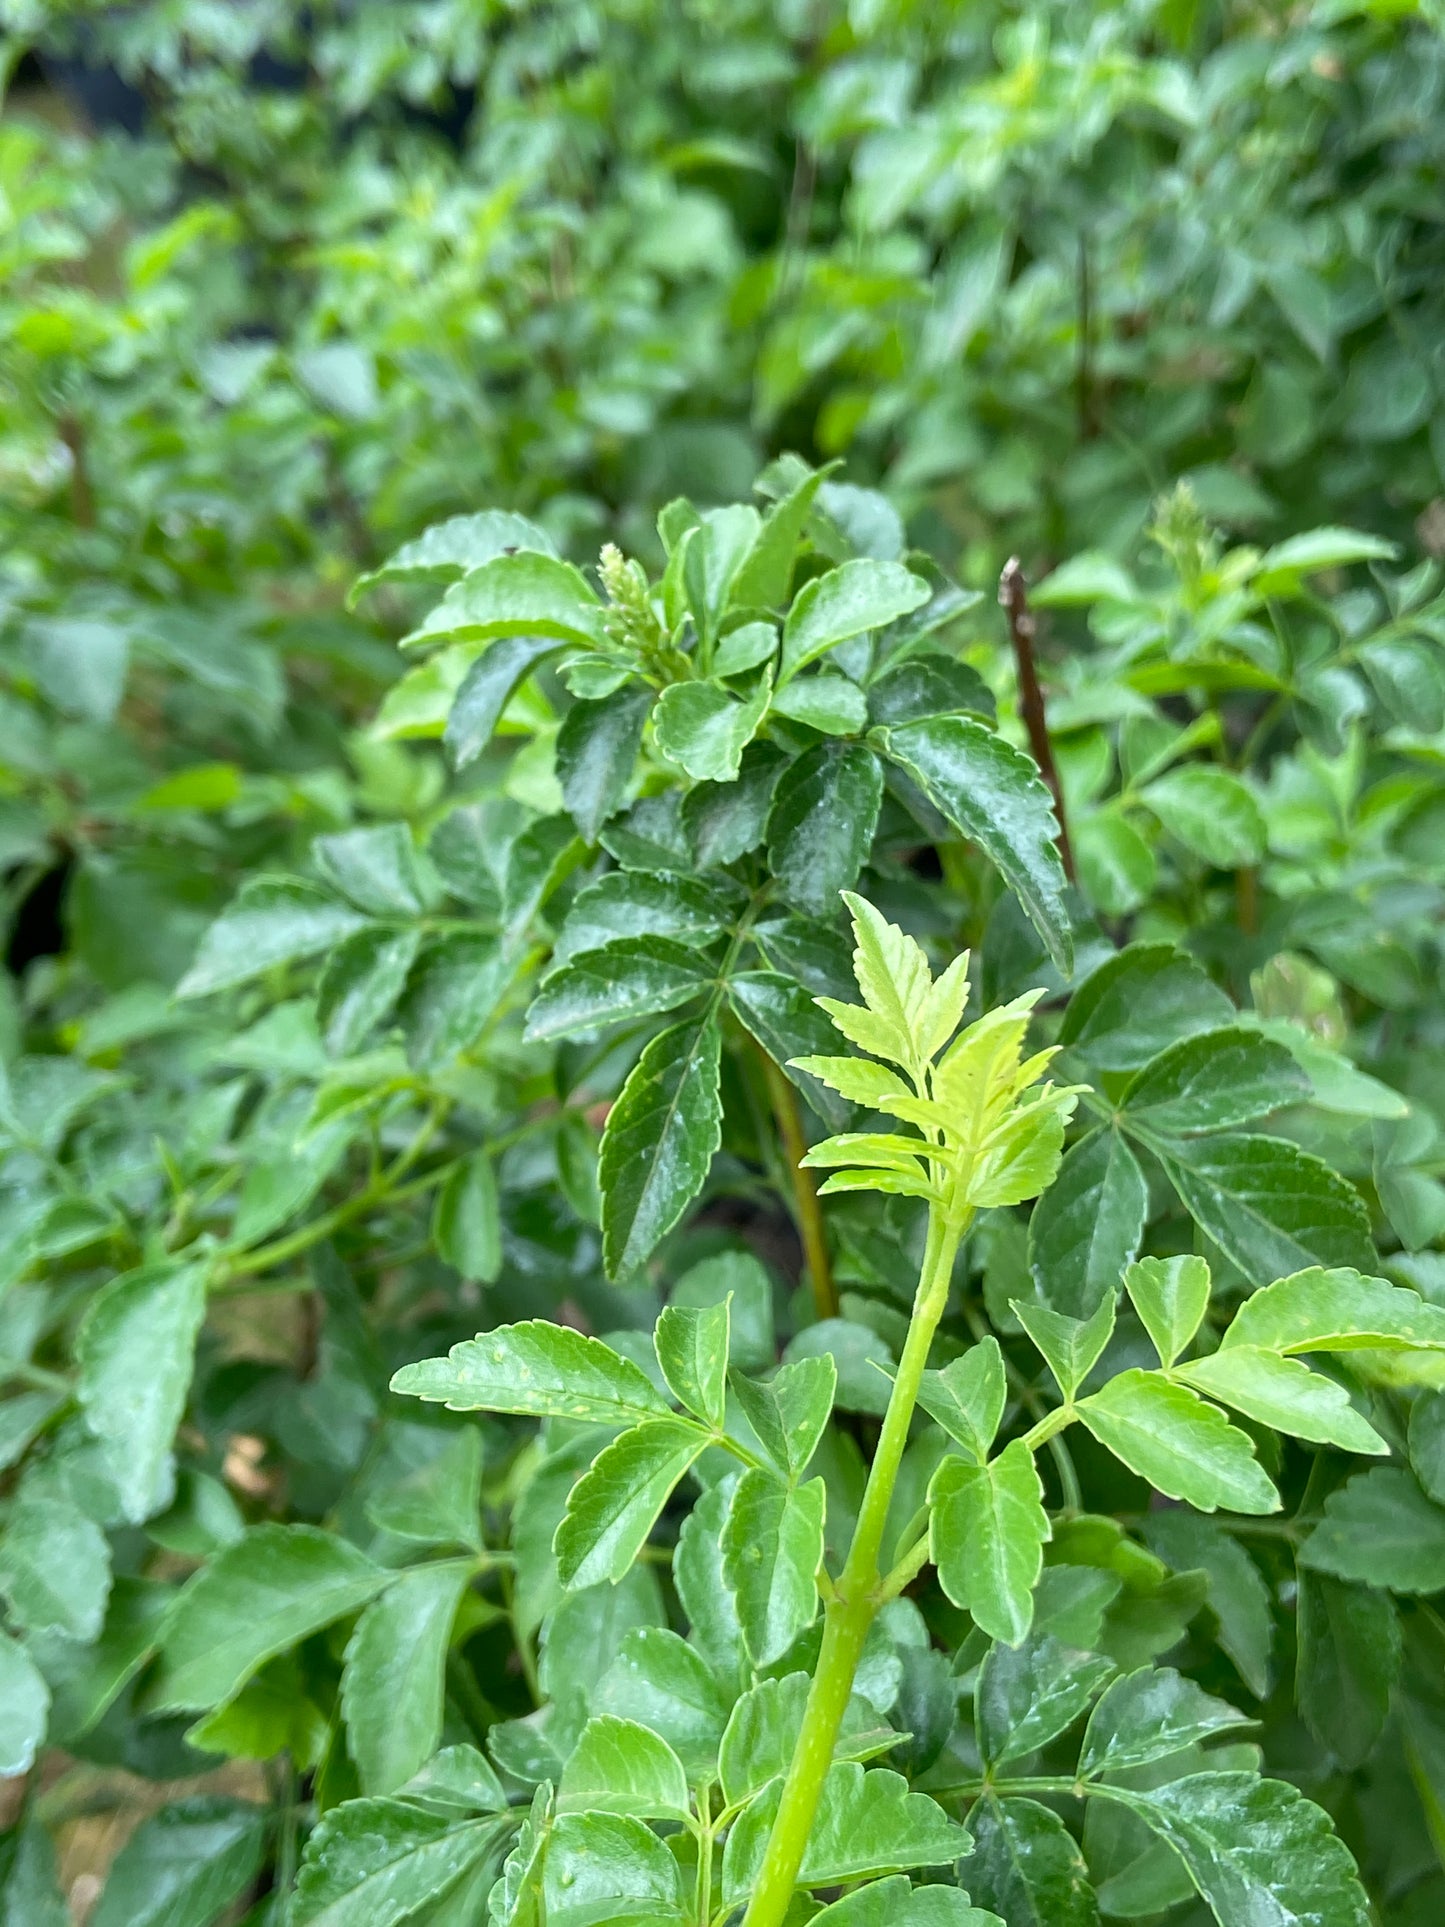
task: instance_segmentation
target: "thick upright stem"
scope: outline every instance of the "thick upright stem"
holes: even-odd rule
[[[1059,827],[1058,842],[1063,868],[1070,881],[1078,880],[1069,835],[1064,796],[1048,731],[1044,699],[1037,675],[1033,647],[1036,631],[1036,621],[1027,601],[1027,587],[1019,559],[1015,556],[1006,563],[999,580],[999,601],[1005,611],[1016,663],[1020,708],[1029,738],[1031,752],[1052,795]]]
[[[869,1628],[886,1597],[878,1561],[891,1501],[933,1335],[946,1305],[953,1264],[964,1226],[944,1221],[935,1213],[930,1218],[928,1242],[910,1326],[847,1559],[825,1613],[823,1640],[801,1731],[790,1765],[760,1873],[745,1918],[744,1927],[780,1927],[790,1904]]]
[[[810,1170],[802,1162],[807,1149],[796,1092],[785,1073],[764,1050],[760,1050],[773,1110],[791,1180],[799,1231],[818,1317],[824,1319],[838,1316],[839,1302],[833,1278],[821,1207]]]

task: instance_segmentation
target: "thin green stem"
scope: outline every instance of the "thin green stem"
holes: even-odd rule
[[[797,1878],[869,1628],[888,1595],[878,1561],[896,1481],[932,1340],[946,1304],[957,1250],[965,1225],[930,1212],[928,1239],[912,1317],[848,1556],[825,1611],[822,1645],[805,1712],[757,1882],[745,1916],[744,1927],[780,1927],[792,1901]]]

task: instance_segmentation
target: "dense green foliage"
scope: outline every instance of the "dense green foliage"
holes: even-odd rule
[[[1445,1902],[1445,584],[1444,294],[1445,38],[1428,6],[807,4],[166,3],[110,9],[9,0],[0,174],[0,874],[8,947],[0,1025],[0,1773],[16,1776],[0,1839],[0,1918],[59,1927],[79,1817],[106,1803],[147,1815],[107,1871],[95,1927],[652,1927],[1097,1927],[1427,1927]]]

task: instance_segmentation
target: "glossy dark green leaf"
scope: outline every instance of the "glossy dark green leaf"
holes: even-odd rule
[[[902,768],[961,835],[979,844],[1018,898],[1060,969],[1069,969],[1073,951],[1072,925],[1063,898],[1065,879],[1057,844],[1058,829],[1050,796],[1033,761],[974,717],[949,715],[877,731],[881,750]]]
[[[786,901],[810,916],[828,916],[837,912],[839,893],[853,885],[870,848],[882,796],[882,777],[875,755],[860,743],[820,742],[791,765],[777,782],[767,822],[768,860]]]
[[[651,690],[641,686],[595,701],[576,701],[565,715],[556,740],[556,766],[564,803],[583,838],[594,843],[602,824],[618,809],[626,797],[653,697]]]
[[[394,552],[383,565],[357,578],[349,598],[353,604],[369,587],[382,582],[445,581],[457,579],[501,554],[516,550],[531,550],[548,556],[556,553],[553,545],[543,530],[521,515],[499,510],[487,510],[453,517],[435,524]]]
[[[719,1068],[720,1036],[715,1021],[706,1016],[665,1030],[646,1047],[609,1115],[601,1146],[599,1173],[603,1197],[604,1253],[610,1275],[624,1278],[639,1269],[705,1182],[720,1136]]]
[[[682,804],[682,820],[696,863],[703,869],[736,861],[763,841],[774,789],[787,760],[783,753],[771,743],[753,741],[742,751],[736,781],[697,783]]]
[[[799,1087],[830,1130],[845,1130],[853,1117],[853,1107],[816,1078],[797,1068],[794,1060],[828,1052],[837,1042],[837,1034],[806,988],[782,973],[770,971],[745,971],[730,976],[728,986],[729,1001],[736,1016],[769,1055]]]
[[[1401,1665],[1401,1636],[1396,1608],[1387,1593],[1374,1586],[1347,1582],[1318,1571],[1300,1570],[1297,1599],[1297,1662],[1295,1693],[1300,1713],[1315,1738],[1345,1768],[1356,1768],[1368,1758],[1384,1730]]]
[[[432,1235],[439,1254],[465,1278],[490,1283],[497,1277],[501,1264],[500,1207],[495,1173],[488,1152],[480,1149],[454,1167],[438,1191],[432,1222]]]
[[[983,1756],[994,1768],[1033,1753],[1069,1729],[1113,1675],[1113,1662],[1098,1655],[1074,1650],[1049,1635],[1035,1632],[1016,1647],[996,1643],[990,1650],[980,1670],[976,1694],[976,1727]]]
[[[1220,1646],[1233,1662],[1245,1684],[1258,1699],[1266,1697],[1270,1688],[1270,1663],[1274,1631],[1271,1594],[1255,1562],[1236,1538],[1217,1522],[1179,1508],[1168,1508],[1152,1513],[1144,1529],[1147,1542],[1178,1575],[1201,1570],[1207,1575],[1207,1604],[1218,1622]]]
[[[437,881],[425,856],[419,853],[407,827],[399,823],[386,823],[318,837],[312,847],[312,860],[323,879],[365,914],[380,917],[408,917],[421,915],[436,901]]]
[[[407,1056],[415,1067],[426,1069],[440,1065],[471,1045],[496,1008],[507,982],[507,965],[495,941],[473,930],[457,930],[425,939],[397,1012],[406,1038]]]
[[[733,783],[739,775],[742,754],[756,733],[767,710],[772,685],[765,676],[747,698],[739,698],[718,682],[685,682],[671,685],[658,700],[655,716],[655,737],[658,749],[696,782]]]
[[[700,994],[713,980],[706,959],[698,951],[663,936],[620,937],[601,950],[586,951],[555,971],[544,981],[529,1010],[527,1032],[528,1041],[546,1040],[603,1025],[666,1012]]]
[[[852,637],[876,629],[921,606],[930,596],[928,584],[898,563],[869,559],[849,561],[806,584],[795,597],[784,628],[782,663],[786,678]]]
[[[686,945],[702,946],[722,934],[742,896],[733,898],[724,882],[688,876],[615,871],[582,889],[570,906],[554,946],[553,961],[559,966],[581,953],[599,949],[625,937],[659,936]]]
[[[1077,1318],[1088,1318],[1113,1288],[1138,1250],[1146,1218],[1147,1187],[1140,1165],[1122,1134],[1106,1126],[1090,1133],[1066,1152],[1056,1178],[1035,1204],[1029,1223],[1029,1263],[1039,1292],[1048,1307]]]
[[[1126,1087],[1119,1101],[1131,1122],[1152,1133],[1187,1134],[1246,1124],[1309,1096],[1310,1082],[1284,1046],[1252,1030],[1232,1027],[1198,1034],[1175,1043],[1139,1071]]]
[[[445,727],[444,742],[452,767],[460,771],[475,761],[486,749],[511,698],[529,675],[561,646],[554,637],[520,634],[496,639],[468,669],[455,695]]]
[[[1229,1022],[1234,1013],[1228,997],[1211,982],[1199,965],[1167,943],[1136,943],[1117,953],[1093,972],[1073,995],[1064,1014],[1057,1041],[1078,1050],[1101,1071],[1139,1070],[1170,1043]]]
[[[969,1818],[975,1843],[960,1865],[959,1876],[974,1901],[998,1914],[1011,1927],[1096,1927],[1100,1912],[1079,1848],[1057,1813],[1030,1799],[994,1797],[980,1803]]]
[[[1350,1852],[1334,1832],[1328,1815],[1291,1785],[1245,1772],[1201,1772],[1143,1793],[1111,1792],[1109,1797],[1129,1806],[1180,1855],[1221,1927],[1267,1921],[1274,1927],[1367,1927],[1370,1912]]]
[[[1245,1716],[1168,1667],[1135,1671],[1117,1680],[1107,1688],[1091,1716],[1081,1749],[1078,1772],[1083,1779],[1146,1765],[1248,1723]]]
[[[1203,1232],[1255,1283],[1262,1284],[1317,1264],[1369,1269],[1372,1259],[1368,1215],[1356,1189],[1321,1160],[1286,1140],[1256,1134],[1202,1140],[1176,1146],[1161,1160],[1182,1201]]]

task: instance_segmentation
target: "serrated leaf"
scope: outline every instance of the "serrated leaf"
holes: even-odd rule
[[[1285,1047],[1253,1030],[1230,1026],[1180,1040],[1151,1060],[1128,1084],[1118,1102],[1132,1123],[1152,1133],[1182,1135],[1243,1125],[1309,1096],[1310,1082]]]
[[[1252,1441],[1219,1412],[1182,1386],[1154,1373],[1133,1369],[1121,1373],[1077,1406],[1079,1418],[1096,1439],[1157,1490],[1209,1513],[1220,1507],[1253,1515],[1279,1510],[1280,1497],[1255,1458]]]
[[[1077,1720],[1116,1670],[1109,1659],[1069,1648],[1049,1635],[1035,1632],[1016,1647],[995,1642],[981,1665],[976,1693],[976,1728],[983,1757],[993,1768],[1035,1752],[1066,1731]]]
[[[732,898],[724,883],[687,876],[614,870],[581,890],[573,900],[554,944],[553,965],[559,965],[584,952],[600,949],[620,938],[653,935],[696,947],[707,943],[721,934],[742,897]]]
[[[496,1008],[511,975],[508,959],[496,941],[473,929],[459,929],[424,938],[398,1009],[409,1062],[422,1071],[439,1067],[472,1044]]]
[[[401,1573],[362,1613],[346,1649],[341,1682],[341,1700],[349,1750],[366,1794],[392,1793],[419,1771],[441,1743],[445,1696],[445,1668],[453,1624],[475,1568],[469,1559],[424,1564]]]
[[[226,1702],[265,1661],[370,1601],[388,1582],[390,1575],[341,1538],[310,1525],[264,1525],[254,1527],[208,1562],[184,1587],[165,1631],[156,1700],[164,1708],[206,1708]]]
[[[421,536],[400,546],[381,567],[359,576],[350,593],[347,606],[352,606],[367,589],[381,582],[455,579],[510,550],[533,550],[546,555],[556,555],[554,546],[543,530],[523,516],[506,511],[489,510],[452,517],[428,528]]]
[[[866,1769],[858,1763],[842,1762],[829,1768],[796,1882],[805,1889],[830,1886],[876,1874],[951,1863],[969,1846],[969,1834],[926,1795],[910,1792],[903,1776],[885,1769]],[[735,1824],[724,1851],[723,1898],[734,1903],[747,1895],[755,1884],[781,1788],[776,1782],[757,1797]]]
[[[1046,1305],[1078,1319],[1092,1316],[1137,1252],[1146,1219],[1148,1199],[1145,1177],[1129,1145],[1119,1131],[1105,1127],[1089,1133],[1065,1153],[1053,1182],[1040,1196],[1029,1221],[1029,1257],[1031,1273]]]
[[[543,1873],[541,1922],[547,1927],[599,1927],[604,1921],[624,1927],[683,1927],[681,1875],[677,1861],[664,1843],[639,1820],[625,1815],[596,1812],[559,1814],[552,1830]]]
[[[1393,1689],[1400,1672],[1401,1642],[1398,1614],[1387,1593],[1371,1585],[1354,1584],[1303,1568],[1298,1577],[1296,1703],[1310,1732],[1346,1770],[1360,1766],[1372,1752],[1388,1720]]]
[[[1116,1295],[1110,1293],[1087,1320],[1079,1320],[1018,1299],[1011,1304],[1015,1316],[1045,1359],[1064,1399],[1070,1400],[1104,1352],[1113,1333],[1117,1307]]]
[[[557,1794],[559,1811],[598,1811],[629,1814],[638,1819],[678,1820],[690,1814],[685,1767],[664,1739],[640,1723],[604,1713],[589,1720],[564,1768]]]
[[[317,992],[317,1021],[331,1054],[343,1058],[357,1051],[394,1008],[420,948],[423,932],[415,926],[399,931],[376,927],[363,928],[344,940],[328,957]]]
[[[985,1462],[1001,1423],[1007,1399],[1007,1377],[999,1342],[990,1333],[940,1371],[925,1371],[918,1390],[918,1404],[981,1465]]]
[[[193,963],[175,989],[178,998],[199,997],[242,984],[278,966],[306,959],[328,950],[362,927],[366,919],[356,909],[316,886],[293,878],[258,877],[244,884],[235,901],[205,932]]]
[[[164,1807],[132,1834],[111,1865],[104,1890],[90,1918],[96,1927],[176,1927],[177,1923],[207,1923],[222,1915],[247,1889],[261,1866],[264,1837],[263,1811],[253,1803],[203,1796]]]
[[[649,1420],[620,1435],[596,1459],[572,1489],[553,1543],[561,1582],[567,1588],[587,1587],[607,1579],[617,1583],[636,1560],[673,1488],[706,1447],[708,1438],[695,1427],[672,1419]]]
[[[1355,1411],[1344,1388],[1298,1361],[1260,1348],[1239,1345],[1176,1368],[1175,1377],[1208,1396],[1277,1431],[1361,1454],[1386,1454],[1390,1448],[1369,1423]]]
[[[586,842],[595,843],[602,826],[627,798],[647,718],[652,709],[653,693],[647,686],[619,691],[598,701],[576,700],[564,717],[556,739],[555,764],[565,806]]]
[[[638,1366],[595,1338],[541,1319],[502,1327],[453,1346],[445,1358],[426,1360],[401,1368],[391,1380],[391,1389],[460,1411],[487,1410],[534,1416],[561,1416],[626,1426],[644,1418],[669,1416],[669,1406]]]
[[[1042,1486],[1030,1452],[1020,1439],[1012,1441],[989,1466],[969,1465],[954,1455],[943,1459],[929,1488],[930,1554],[947,1598],[966,1610],[989,1636],[1015,1645],[1027,1635],[1032,1619],[1032,1592],[1042,1570],[1043,1546],[1052,1534],[1042,1503]]]
[[[1167,943],[1134,943],[1107,960],[1085,980],[1068,1003],[1059,1031],[1059,1044],[1079,1050],[1102,1071],[1138,1070],[1175,1041],[1229,1022],[1235,1013],[1227,995],[1211,982],[1199,965]]]
[[[1412,1475],[1400,1467],[1379,1467],[1356,1475],[1326,1499],[1323,1518],[1305,1542],[1300,1554],[1303,1565],[1348,1580],[1406,1594],[1430,1594],[1445,1588],[1445,1509],[1435,1505],[1422,1491]]]
[[[799,1359],[784,1365],[764,1384],[735,1374],[731,1382],[743,1412],[763,1448],[784,1475],[795,1482],[812,1458],[832,1408],[837,1386],[837,1369],[830,1355]]]
[[[682,1405],[709,1426],[719,1430],[723,1424],[729,1351],[730,1313],[727,1299],[720,1303],[704,1307],[667,1306],[660,1315],[654,1333],[654,1347],[664,1380]]]
[[[102,1441],[128,1519],[135,1522],[148,1516],[186,1404],[193,1371],[196,1340],[206,1310],[206,1267],[164,1261],[112,1280],[92,1299],[76,1338],[79,1400],[90,1430]]]
[[[525,1035],[528,1041],[547,1040],[670,1010],[702,993],[714,976],[698,951],[664,937],[649,935],[616,939],[604,949],[585,952],[548,975],[531,1004]]]
[[[794,600],[786,620],[783,637],[782,674],[787,679],[841,643],[882,626],[922,606],[932,593],[928,583],[898,563],[860,559],[849,561],[804,585]]]
[[[997,1912],[1012,1927],[1098,1927],[1098,1905],[1080,1850],[1057,1813],[1031,1800],[991,1798],[978,1804],[970,1817],[975,1839],[972,1852],[961,1863],[960,1878],[977,1901]]]
[[[756,1666],[778,1662],[817,1615],[816,1575],[823,1559],[824,1484],[820,1477],[800,1486],[784,1487],[764,1471],[747,1470],[737,1484],[722,1535],[723,1570],[727,1584],[735,1595],[744,1641]]]
[[[540,636],[587,647],[603,641],[603,610],[581,572],[551,555],[522,551],[493,557],[457,581],[418,627],[401,639],[401,648],[428,647],[447,640],[478,640],[514,636]]]
[[[868,720],[867,700],[859,686],[844,675],[822,672],[785,683],[772,698],[771,711],[829,736],[852,736],[863,732]]]
[[[1372,1256],[1368,1214],[1355,1188],[1316,1157],[1287,1141],[1260,1135],[1244,1135],[1179,1143],[1160,1159],[1187,1210],[1213,1242],[1258,1285],[1316,1264],[1368,1267]]]
[[[1222,1347],[1251,1346],[1287,1354],[1379,1348],[1445,1350],[1445,1310],[1429,1303],[1414,1291],[1349,1268],[1324,1269],[1316,1266],[1282,1277],[1246,1299],[1222,1338]]]
[[[393,1797],[346,1801],[323,1815],[307,1841],[290,1906],[288,1927],[394,1927],[449,1890],[473,1867],[502,1851],[512,1832],[509,1817],[489,1815],[458,1824],[454,1815]]]
[[[593,1714],[608,1712],[642,1724],[665,1739],[692,1775],[709,1773],[715,1760],[729,1710],[718,1682],[702,1655],[671,1631],[661,1628],[637,1628],[627,1633],[613,1661],[596,1686]]]
[[[455,1166],[439,1188],[432,1221],[432,1237],[440,1256],[465,1279],[491,1284],[499,1274],[502,1260],[500,1206],[496,1177],[489,1154],[483,1148]]]
[[[719,1091],[720,1033],[711,1015],[666,1030],[648,1044],[609,1114],[600,1150],[599,1176],[603,1197],[604,1256],[610,1276],[627,1277],[639,1269],[703,1186],[722,1132]]]
[[[743,752],[755,735],[767,711],[772,691],[770,676],[764,676],[749,697],[740,699],[719,683],[692,681],[674,684],[664,690],[654,713],[654,731],[657,748],[696,782],[734,782],[738,776]]]
[[[487,748],[510,701],[533,671],[563,646],[550,636],[514,635],[499,638],[484,646],[484,652],[468,667],[449,706],[443,733],[445,748],[453,769],[459,772],[469,767]]]
[[[736,781],[697,784],[682,803],[682,820],[695,861],[703,869],[734,862],[762,843],[775,786],[788,758],[772,743],[754,741],[742,752]]]
[[[1198,1256],[1186,1255],[1165,1258],[1145,1258],[1129,1266],[1123,1280],[1130,1298],[1155,1347],[1162,1365],[1168,1368],[1193,1340],[1208,1307],[1211,1289],[1211,1276],[1208,1264]]]
[[[786,901],[806,914],[821,917],[835,913],[840,892],[852,886],[870,850],[882,797],[882,777],[875,755],[861,743],[828,740],[807,751],[782,774],[774,790],[767,822],[768,862]]]
[[[1059,969],[1069,970],[1073,952],[1072,926],[1063,898],[1065,879],[1057,844],[1058,829],[1052,799],[1032,760],[972,716],[961,715],[931,718],[874,732],[884,754],[898,764],[961,835],[979,844],[1019,900]]]
[[[1178,1852],[1221,1927],[1268,1921],[1271,1927],[1368,1927],[1370,1912],[1349,1851],[1335,1833],[1328,1815],[1288,1784],[1241,1772],[1196,1773],[1143,1793],[1111,1789],[1108,1797],[1128,1806]]]
[[[901,1874],[870,1883],[812,1916],[813,1927],[1005,1927],[997,1915],[971,1905],[968,1895],[957,1888],[941,1885],[915,1887]]]
[[[1081,1748],[1078,1770],[1080,1779],[1142,1766],[1167,1757],[1228,1730],[1248,1724],[1247,1717],[1170,1668],[1142,1668],[1112,1682],[1094,1709]]]

